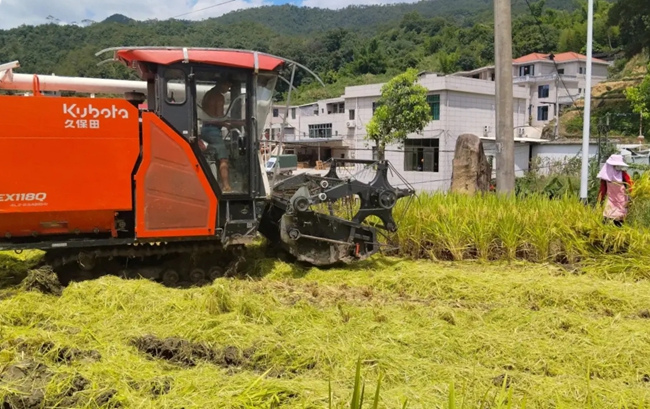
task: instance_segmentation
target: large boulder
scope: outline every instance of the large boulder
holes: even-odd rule
[[[456,142],[455,155],[453,162],[451,192],[467,193],[488,192],[492,171],[492,167],[485,155],[483,145],[479,137],[472,134],[462,134]]]

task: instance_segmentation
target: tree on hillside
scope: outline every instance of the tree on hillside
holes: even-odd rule
[[[386,61],[378,40],[376,39],[371,39],[367,46],[361,48],[355,52],[354,61],[351,63],[353,72],[358,75],[369,74],[375,74],[373,75],[381,74],[386,72]]]
[[[640,125],[639,136],[643,135],[643,119],[650,119],[650,64],[648,67],[648,73],[640,84],[635,87],[630,87],[625,90],[626,97],[631,104],[634,112],[640,115]]]
[[[367,134],[365,139],[374,141],[376,146],[379,160],[385,160],[385,149],[388,144],[403,142],[410,133],[420,133],[431,119],[431,110],[427,102],[427,89],[416,82],[418,78],[416,69],[409,69],[408,71],[393,78],[383,86],[381,96],[378,101],[375,113],[366,128]]]
[[[626,52],[629,56],[633,56],[644,50],[650,49],[650,1],[646,0],[619,0],[609,11],[609,22],[611,26],[620,25],[620,36],[622,41],[626,46]]]

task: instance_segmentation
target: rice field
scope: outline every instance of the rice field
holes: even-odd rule
[[[75,407],[198,408],[358,408],[361,399],[365,408],[650,408],[650,298],[648,234],[633,221],[621,228],[603,224],[599,209],[588,207],[570,198],[555,200],[431,195],[419,197],[400,220],[400,231],[386,240],[397,249],[388,256],[380,256],[341,268],[315,269],[264,257],[264,249],[252,248],[240,277],[219,279],[205,287],[175,290],[147,280],[125,280],[110,276],[71,284],[59,294],[46,294],[17,286],[38,253],[0,254],[0,401],[8,408]]]
[[[71,284],[59,297],[32,291],[3,290],[0,320],[0,399],[14,399],[21,391],[49,407],[228,408],[323,408],[332,407],[351,407],[357,360],[361,361],[361,375],[366,382],[365,407],[374,404],[375,384],[382,377],[378,408],[411,408],[548,407],[589,408],[647,407],[650,400],[650,338],[647,328],[650,317],[650,286],[649,282],[579,274],[551,264],[417,261],[381,257],[344,269],[325,270],[303,268],[268,258],[247,266],[248,279],[218,279],[209,287],[173,290],[146,280],[125,280],[113,277]],[[34,393],[34,388],[42,388],[42,396]]]
[[[387,242],[397,255],[414,259],[454,261],[471,260],[493,261],[500,260],[511,261],[550,262],[570,265],[579,263],[600,265],[602,261],[592,262],[604,256],[612,256],[605,263],[621,263],[632,269],[628,273],[648,278],[648,273],[645,268],[650,258],[650,249],[647,245],[650,239],[650,230],[638,225],[637,221],[644,212],[645,203],[649,201],[644,199],[633,204],[630,218],[622,228],[609,223],[604,223],[601,206],[585,206],[577,198],[569,196],[553,200],[535,196],[523,198],[501,197],[495,195],[475,196],[435,194],[419,196],[408,208],[398,209],[394,212],[400,216],[398,232],[388,238]]]

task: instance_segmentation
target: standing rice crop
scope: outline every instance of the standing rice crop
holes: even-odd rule
[[[630,197],[631,196],[629,219],[632,224],[637,227],[646,228],[650,227],[650,172],[644,172],[638,179],[634,181]]]
[[[390,238],[391,244],[398,246],[402,255],[406,257],[456,261],[471,259],[494,260],[524,260],[538,262],[575,262],[585,258],[605,254],[619,254],[624,253],[647,254],[643,244],[650,236],[646,230],[638,228],[637,224],[621,228],[603,224],[601,206],[586,206],[573,196],[551,199],[538,195],[519,197],[491,195],[463,195],[435,193],[421,195],[415,203],[408,208],[403,219],[399,221],[399,231]],[[635,206],[640,207],[639,203],[650,203],[650,188],[647,199],[638,191]],[[400,214],[399,207],[394,213]]]

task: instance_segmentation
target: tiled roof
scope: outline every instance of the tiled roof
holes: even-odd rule
[[[550,61],[549,54],[536,53],[532,53],[513,60],[514,64],[541,61]],[[555,61],[560,63],[579,60],[582,61],[586,61],[587,57],[583,55],[573,52],[567,52],[563,53],[555,54]],[[594,58],[591,60],[595,63],[608,64],[605,60]]]

